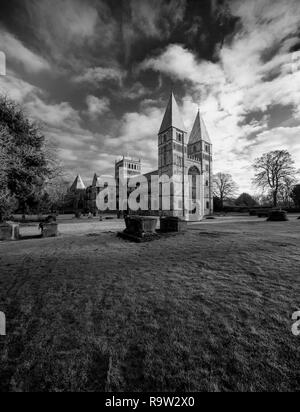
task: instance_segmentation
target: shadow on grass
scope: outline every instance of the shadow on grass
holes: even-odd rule
[[[44,237],[40,234],[41,235],[34,235],[20,236],[20,239],[18,240],[24,241],[28,240],[41,239]]]

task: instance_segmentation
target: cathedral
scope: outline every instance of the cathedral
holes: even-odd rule
[[[153,193],[149,189],[149,206],[147,211],[139,211],[143,214],[172,216],[197,221],[213,212],[212,169],[212,143],[199,110],[192,129],[189,135],[186,129],[175,97],[172,92],[158,134],[158,169],[145,175],[150,187],[151,178],[156,175],[159,180],[164,176],[168,176],[172,181],[169,197],[170,208],[164,210],[163,201],[162,184],[160,183],[157,192],[159,205],[156,210],[151,210]],[[96,174],[91,185],[87,189],[79,175],[72,186],[72,192],[78,190],[81,194],[85,193],[84,209],[89,212],[96,213],[96,197],[103,188],[103,181],[101,186]],[[141,160],[124,157],[115,163],[115,179],[118,188],[120,172],[125,179],[142,175],[142,164]],[[197,207],[191,208],[190,204],[197,204]],[[128,188],[128,195],[134,190]],[[117,199],[117,209],[119,208]]]
[[[184,125],[175,96],[172,92],[167,107],[158,135],[158,170],[159,176],[167,175],[175,180],[179,177],[179,184],[187,185],[189,179],[189,190],[185,197],[181,195],[185,192],[185,189],[177,191],[177,193],[171,193],[171,216],[183,217],[189,220],[199,220],[205,216],[213,213],[212,170],[212,144],[205,125],[199,110],[198,112],[191,132],[189,136]],[[198,201],[198,207],[192,210],[189,209],[189,200]],[[185,175],[185,179],[181,177]]]

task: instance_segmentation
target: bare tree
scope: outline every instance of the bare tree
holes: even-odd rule
[[[214,176],[214,196],[218,198],[220,200],[220,204],[223,209],[224,204],[224,201],[229,198],[235,196],[238,190],[238,186],[237,185],[230,174],[220,173],[219,173]]]
[[[58,177],[51,179],[45,186],[43,193],[41,204],[43,208],[47,209],[52,212],[57,211],[63,208],[70,186],[70,180],[67,180],[67,176],[58,176]]]
[[[287,179],[294,179],[296,173],[296,169],[294,167],[294,162],[289,152],[284,150],[280,151],[273,151],[263,155],[261,158],[257,158],[253,166],[256,172],[254,180],[254,184],[263,190],[269,189],[271,193],[273,201],[273,206],[276,207],[278,206],[278,201],[281,188],[285,186]]]

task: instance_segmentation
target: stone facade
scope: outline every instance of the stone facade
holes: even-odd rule
[[[213,161],[212,144],[202,117],[199,110],[196,116],[193,128],[189,136],[184,124],[173,92],[170,97],[162,123],[158,133],[158,170],[143,175],[148,179],[148,187],[149,203],[147,211],[140,211],[142,214],[179,217],[183,217],[187,220],[199,220],[213,212],[213,193],[212,189],[213,181]],[[115,162],[115,178],[117,185],[117,210],[119,210],[119,182],[120,172],[125,181],[132,177],[142,175],[142,165],[141,160],[126,157]],[[102,189],[99,185],[98,176],[95,175],[91,186],[86,189],[79,175],[72,186],[73,190],[76,189],[80,194],[85,193],[84,200],[84,209],[90,212],[97,213],[96,198]],[[158,187],[155,196],[151,191],[151,179],[154,174],[158,177],[167,176],[172,179],[170,198],[170,210],[164,210],[164,201],[162,187]],[[151,210],[151,201],[154,197],[158,199],[159,204],[156,211]],[[199,202],[199,207],[190,211],[190,198]],[[187,178],[192,183],[189,194],[187,192]],[[134,190],[127,188],[127,196]]]
[[[158,136],[158,171],[159,177],[166,175],[173,179],[179,190],[173,190],[171,193],[171,211],[163,211],[165,215],[181,217],[191,220],[199,220],[204,216],[213,213],[212,172],[212,145],[203,120],[199,111],[197,114],[191,134],[188,139],[187,132],[181,117],[175,97],[172,92]],[[200,206],[198,210],[189,210],[189,205],[190,195],[195,201],[197,193],[200,193]],[[186,180],[191,179],[192,184],[191,193],[186,193]],[[186,205],[183,212],[183,202]]]

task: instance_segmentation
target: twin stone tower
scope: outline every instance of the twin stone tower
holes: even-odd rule
[[[191,220],[199,220],[204,216],[213,213],[212,170],[212,144],[205,125],[199,111],[198,111],[193,128],[189,136],[183,122],[176,99],[172,92],[158,135],[158,170],[159,176],[167,175],[175,180],[178,179],[186,187],[188,179],[190,184],[189,190],[183,198],[183,189],[171,194],[171,210],[170,215],[182,217],[183,215]],[[198,208],[190,209],[188,200],[198,201]],[[185,204],[185,212],[183,212],[183,201]],[[185,180],[181,177],[185,175]]]

